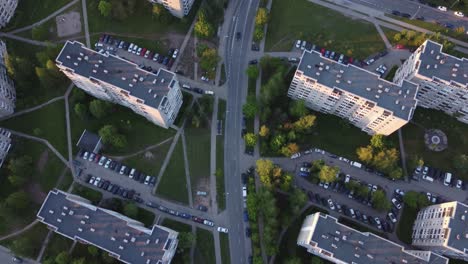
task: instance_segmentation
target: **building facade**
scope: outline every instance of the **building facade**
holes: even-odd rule
[[[417,85],[404,80],[400,86],[382,79],[378,75],[353,65],[345,65],[324,57],[317,51],[305,51],[288,90],[288,96],[296,100],[304,100],[307,107],[320,112],[336,115],[348,121],[370,135],[375,134],[389,135],[407,123],[412,118],[417,102],[416,97]]]
[[[162,4],[171,14],[179,18],[181,18],[187,15],[188,15],[195,0],[149,0],[151,1],[149,2]]]
[[[421,210],[418,214],[413,226],[412,241],[412,245],[425,249],[430,250],[439,254],[468,261],[468,205],[455,201],[429,206]]]
[[[5,43],[2,41],[0,41],[0,118],[13,114],[15,109],[16,99],[16,93],[13,81],[9,78],[5,64],[5,57],[7,52]]]
[[[87,48],[81,43],[74,41],[73,42],[67,41],[56,60],[57,65],[60,70],[73,81],[75,85],[95,97],[108,101],[122,105],[131,109],[136,113],[143,116],[153,123],[162,127],[167,128],[171,126],[176,118],[182,104],[182,94],[175,74],[162,68],[155,74],[141,69],[133,63],[113,55],[99,53]]]
[[[3,0],[1,1],[0,2],[0,27],[5,27],[6,25],[10,20],[13,16],[18,3],[18,0]]]
[[[0,167],[2,166],[11,147],[11,132],[3,128],[0,128]]]
[[[357,264],[364,263],[383,264],[394,263],[417,264],[447,264],[449,259],[429,251],[407,250],[402,246],[371,233],[367,232],[363,233],[342,224],[335,218],[321,213],[316,213],[306,217],[304,221],[297,239],[297,245],[306,248],[308,252],[335,263],[342,264]]]
[[[166,227],[155,225],[150,229],[146,228],[142,223],[113,211],[97,207],[84,198],[58,190],[51,190],[43,203],[37,215],[38,219],[52,230],[64,236],[81,243],[93,245],[109,253],[109,255],[125,263],[132,264],[169,264],[175,254],[178,242],[177,238],[178,233]]]
[[[458,58],[442,52],[443,45],[432,41],[426,40],[405,62],[397,71],[394,78],[395,83],[400,84],[406,80],[408,80],[419,85],[418,100],[418,106],[440,110],[450,115],[454,116],[461,122],[468,123],[468,58]]]

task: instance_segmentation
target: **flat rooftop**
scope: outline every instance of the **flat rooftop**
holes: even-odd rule
[[[318,212],[318,220],[312,234],[311,241],[316,242],[318,247],[332,253],[334,257],[348,263],[380,263],[385,264],[392,263],[425,264],[429,263],[434,264],[444,264],[448,263],[448,259],[433,253],[430,254],[429,261],[424,260],[404,251],[404,247],[371,233],[362,233],[345,225],[338,223],[336,218]]]
[[[164,255],[166,251],[164,247],[170,247],[176,239],[177,233],[169,229],[155,225],[152,230],[146,228],[139,222],[121,215],[115,212],[97,207],[87,203],[86,199],[57,190],[52,190],[49,193],[37,215],[40,220],[55,229],[55,231],[71,239],[78,239],[94,245],[111,253],[118,256],[120,260],[126,263],[143,264],[167,263],[162,261]]]
[[[318,51],[304,51],[298,70],[302,71],[305,75],[328,87],[345,91],[366,99],[391,112],[398,117],[406,120],[410,120],[414,109],[417,103],[416,97],[417,85],[406,81],[403,82],[401,87],[393,83],[380,78],[379,75],[353,65],[345,65],[324,57]]]
[[[82,43],[75,41],[67,41],[62,50],[56,59],[57,63],[72,70],[76,74],[113,85],[125,90],[131,95],[141,99],[145,104],[154,108],[159,108],[159,106],[165,104],[166,96],[176,83],[175,74],[162,68],[155,74],[144,70],[140,68],[134,63],[113,55],[104,53],[99,53],[86,47]]]
[[[448,246],[465,252],[465,254],[468,254],[468,205],[458,202],[457,202],[453,218],[450,220],[449,224],[450,232],[448,242]]]
[[[420,58],[420,65],[417,73],[430,79],[434,77],[438,78],[447,82],[456,82],[466,87],[468,84],[468,58],[458,58],[443,52],[442,51],[443,46],[441,44],[428,40],[424,44],[424,48],[421,53]]]

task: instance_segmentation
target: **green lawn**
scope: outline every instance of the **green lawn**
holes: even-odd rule
[[[148,175],[157,176],[160,170],[169,149],[171,144],[172,140],[169,141],[151,150],[133,157],[129,158],[123,160],[123,162],[129,166],[136,168],[140,171]],[[153,157],[148,157],[146,154],[151,153]]]
[[[385,79],[391,82],[392,82],[396,72],[399,67],[396,65],[392,66],[391,68],[385,77]]]
[[[65,165],[51,150],[47,149],[48,160],[43,169],[43,170],[34,177],[36,181],[40,184],[42,191],[46,193],[55,187],[59,178],[63,171],[65,167]],[[63,181],[68,181],[65,177]]]
[[[31,135],[37,136],[45,139],[49,141],[62,155],[67,156],[67,149],[65,115],[65,107],[64,102],[60,100],[35,111],[16,117],[6,120],[1,123],[1,126],[4,127]]]
[[[3,31],[8,31],[17,28],[23,27],[34,23],[48,16],[49,14],[54,12],[62,7],[72,1],[68,0],[43,0],[39,1],[35,0],[22,0],[18,1],[18,5],[15,11],[15,14],[7,26]]]
[[[439,168],[443,170],[450,171],[458,177],[468,180],[468,174],[462,172],[456,169],[453,164],[453,158],[461,154],[467,154],[466,150],[468,149],[468,125],[458,121],[454,118],[440,111],[426,109],[418,107],[411,122],[403,127],[403,134],[405,149],[408,159],[412,158],[416,155],[423,158],[425,164]],[[424,143],[424,128],[429,129],[433,128],[440,129],[447,134],[448,141],[448,148],[441,152],[434,152],[427,149]],[[414,123],[419,125],[412,124]]]
[[[115,104],[114,103],[112,112],[109,116],[102,119],[97,119],[91,116],[84,120],[79,118],[74,112],[74,108],[75,102],[70,101],[70,116],[72,140],[72,145],[75,146],[84,130],[85,129],[98,134],[99,129],[108,124],[113,125],[118,128],[124,127],[125,133],[127,140],[127,146],[123,149],[118,150],[114,149],[104,149],[104,153],[108,155],[113,155],[130,154],[140,150],[148,146],[156,144],[174,135],[175,131],[172,129],[164,129],[152,123],[142,116],[138,115],[128,108]],[[94,98],[88,95],[87,94],[82,103],[88,105]]]
[[[33,227],[19,236],[0,242],[0,244],[10,249],[17,255],[34,259],[38,256],[44,240],[48,231],[47,226],[41,223],[38,223]]]
[[[53,233],[53,234],[49,242],[45,251],[42,259],[44,260],[51,259],[55,258],[58,254],[64,251],[68,251],[73,243],[73,240],[72,240],[57,233]]]
[[[381,26],[382,31],[383,31],[387,38],[390,42],[392,45],[396,45],[397,43],[394,39],[395,34],[399,33],[399,31],[398,31]]]
[[[214,244],[214,240],[212,232],[209,231],[204,229],[198,228],[197,227],[196,236],[196,246],[195,250],[194,263],[212,264],[216,263],[215,257]]]
[[[89,248],[94,246],[92,246],[80,243],[77,243],[72,253],[72,256],[73,260],[77,259],[84,258],[86,259],[85,263],[88,264],[100,264],[104,263],[109,264],[120,264],[121,262],[109,256],[108,253],[98,248],[98,255],[96,256],[91,255],[89,251]]]
[[[185,232],[191,232],[191,226],[171,219],[166,219],[165,218],[161,224],[161,225],[167,227],[180,233]],[[176,264],[183,264],[190,263],[190,250],[188,249],[184,250],[180,250],[180,248],[179,248],[174,256],[174,257],[171,262],[171,263]]]
[[[63,180],[57,188],[64,191],[67,191],[70,186],[73,182],[73,177],[70,170],[68,169],[64,176]]]
[[[316,207],[312,206],[302,214],[293,221],[284,235],[279,245],[282,245],[279,254],[276,255],[275,262],[279,264],[285,263],[286,260],[294,258],[298,258],[301,259],[301,263],[311,263],[311,254],[307,252],[305,248],[297,246],[297,238],[303,223],[305,217],[316,212],[328,213],[328,212]]]
[[[171,25],[167,25],[160,22],[152,16],[152,5],[147,1],[136,1],[135,12],[127,18],[123,20],[119,20],[103,17],[100,13],[97,7],[99,0],[88,0],[87,3],[89,29],[91,33],[98,32],[109,32],[135,35],[140,34],[145,34],[149,35],[162,34],[174,31],[182,33],[186,32],[190,26],[192,20],[188,19],[179,20],[177,19]]]
[[[137,220],[143,223],[147,228],[151,229],[153,225],[155,217],[155,214],[150,211],[144,209],[140,207],[138,207],[138,215],[136,219]]]
[[[190,126],[186,126],[184,135],[186,139],[186,148],[189,165],[191,181],[192,192],[196,192],[198,185],[207,182],[209,187],[210,180],[210,173],[211,129],[203,127],[195,128]],[[208,191],[207,189],[202,191]],[[207,184],[202,184],[205,186]]]
[[[225,208],[225,192],[224,169],[224,134],[225,122],[226,102],[223,100],[218,100],[218,120],[222,120],[223,124],[222,123],[223,128],[222,135],[217,136],[216,143],[216,169],[221,171],[222,173],[216,176],[217,194],[218,210],[222,212]]]
[[[363,21],[347,17],[336,11],[311,3],[306,0],[273,0],[265,46],[266,51],[289,51],[293,47],[295,40],[299,39],[306,40],[318,45],[359,59],[363,59],[372,54],[386,49],[374,25]]]
[[[224,264],[230,264],[230,258],[229,243],[229,239],[228,234],[222,233],[220,233],[220,242],[222,262]]]
[[[174,122],[175,125],[179,127],[181,126],[184,119],[191,110],[191,104],[193,99],[193,95],[187,92],[183,91],[182,93],[183,97],[183,103],[180,109],[176,119]]]
[[[183,148],[182,143],[180,138],[179,138],[166,169],[160,180],[157,190],[157,194],[169,199],[178,201],[183,203],[188,204],[188,200],[187,185],[185,171],[183,152]]]
[[[77,183],[75,183],[72,193],[87,199],[91,201],[93,203],[91,204],[97,205],[102,198],[102,193],[93,189],[87,187],[79,184]]]
[[[401,211],[401,216],[396,229],[396,234],[398,238],[398,239],[407,244],[411,244],[412,240],[411,235],[412,237],[412,228],[415,220],[417,216],[418,210],[411,208],[407,206],[404,206],[402,212]]]

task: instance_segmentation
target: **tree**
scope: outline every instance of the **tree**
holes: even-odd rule
[[[249,78],[252,79],[257,79],[259,75],[259,68],[255,65],[249,65],[247,69],[246,68],[246,73]]]
[[[319,173],[319,178],[321,181],[328,182],[332,182],[336,180],[336,176],[339,172],[339,168],[335,166],[334,167],[326,165],[323,165]]]
[[[395,179],[400,179],[403,175],[403,171],[401,167],[394,167],[389,173],[390,178]]]
[[[264,26],[268,21],[268,12],[266,8],[259,8],[257,11],[257,13],[255,19],[255,24],[259,26]]]
[[[12,175],[8,176],[8,178],[9,181],[13,186],[18,187],[24,185],[27,181],[28,179],[24,177],[21,177],[17,175]]]
[[[133,203],[128,203],[124,206],[123,210],[124,214],[125,215],[131,218],[136,218],[138,214],[138,207]]]
[[[259,175],[260,179],[261,182],[266,186],[271,186],[271,177],[274,166],[273,162],[271,160],[265,159],[260,159],[256,161],[256,170]]]
[[[281,134],[277,134],[271,139],[270,146],[273,151],[278,152],[285,143],[286,141],[285,136]]]
[[[457,27],[453,30],[458,34],[461,34],[465,33],[465,27],[461,26]]]
[[[414,209],[416,209],[418,206],[418,197],[419,193],[414,191],[407,191],[403,197],[403,201],[405,204],[405,205],[410,207]]]
[[[165,24],[168,24],[174,20],[174,18],[170,13],[162,4],[156,3],[153,6],[152,11],[153,15],[161,22]]]
[[[201,55],[200,64],[200,66],[203,70],[208,71],[212,71],[212,69],[216,67],[218,62],[220,59],[220,57],[219,57],[216,49],[212,48],[208,48],[204,49]]]
[[[295,258],[290,258],[285,261],[284,264],[300,264],[302,263],[301,259],[297,258],[299,257],[293,257]]]
[[[98,10],[100,11],[101,15],[105,17],[109,17],[112,11],[112,5],[111,3],[107,1],[101,0],[98,5]]]
[[[117,128],[112,125],[105,125],[98,131],[99,135],[102,139],[102,141],[106,144],[111,144],[113,143],[115,134],[117,134]]]
[[[298,118],[299,118],[306,115],[308,112],[308,111],[305,105],[305,101],[303,100],[297,100],[293,101],[291,106],[290,107],[289,111],[292,116]]]
[[[70,262],[70,257],[67,251],[64,251],[60,253],[56,256],[55,261],[58,264],[69,264]]]
[[[299,152],[299,146],[295,143],[290,143],[285,146],[281,148],[281,154],[282,154],[287,157],[288,157],[292,156],[295,153]]]
[[[42,41],[47,39],[49,32],[49,31],[46,25],[39,25],[41,26],[36,26],[32,28],[31,32],[32,36],[33,39],[36,40]]]
[[[302,116],[298,121],[294,122],[294,128],[299,131],[304,131],[310,128],[315,124],[316,116],[314,115],[305,115],[307,116]]]
[[[87,117],[88,113],[88,109],[85,104],[80,103],[76,103],[74,107],[75,114],[81,119],[85,119]]]
[[[5,199],[5,204],[8,208],[17,210],[21,211],[22,210],[27,209],[31,201],[27,193],[23,191],[19,191],[11,194]]]
[[[306,194],[305,193],[305,192],[298,188],[294,188],[290,196],[289,197],[289,205],[291,209],[293,215],[298,215],[303,206],[305,205],[308,199]]]
[[[322,264],[324,263],[322,259],[320,257],[316,256],[312,256],[311,260],[311,264]]]
[[[253,133],[246,133],[244,136],[244,138],[246,146],[251,148],[255,147],[255,146],[257,142],[257,135],[256,135]]]
[[[100,119],[106,116],[110,110],[112,104],[96,99],[92,101],[91,101],[89,105],[89,110],[92,115],[98,119]]]
[[[384,148],[385,147],[384,136],[379,134],[376,134],[372,136],[370,141],[370,145],[373,149],[380,150]]]
[[[456,155],[453,161],[453,163],[454,167],[461,171],[461,172],[466,173],[468,172],[468,155],[466,154]]]
[[[356,195],[360,197],[365,198],[368,196],[369,190],[366,186],[362,185],[359,185],[356,189]]]
[[[195,243],[196,238],[192,232],[180,232],[178,238],[179,239],[178,248],[183,249],[187,249],[191,247],[193,243],[194,241]]]
[[[75,259],[70,263],[73,264],[86,264],[86,260],[85,258],[81,258],[79,259]]]
[[[262,26],[255,26],[254,33],[254,41],[259,42],[257,41],[261,41],[264,37],[264,30]]]
[[[378,190],[372,193],[372,201],[373,207],[379,211],[387,211],[391,209],[391,204],[387,199],[385,194],[382,190]]]
[[[282,181],[280,185],[280,189],[284,191],[289,191],[291,187],[291,184],[293,179],[293,175],[289,173],[285,173],[284,172]]]
[[[7,167],[11,173],[12,179],[9,181],[13,180],[12,184],[20,184],[16,186],[22,185],[21,182],[25,182],[27,178],[28,178],[32,175],[33,171],[33,167],[32,158],[29,156],[25,155],[17,158],[11,158]]]
[[[197,37],[204,38],[209,38],[213,36],[214,34],[214,30],[213,25],[209,23],[206,17],[206,12],[204,9],[200,9],[198,13],[198,17],[197,22],[196,22],[194,27],[194,31]]]
[[[359,147],[356,152],[357,155],[359,160],[365,163],[369,164],[372,162],[373,158],[373,150],[371,146],[367,146],[365,147]]]
[[[270,131],[269,132],[269,128],[265,125],[262,125],[260,128],[259,135],[262,137],[266,137],[268,136]]]
[[[125,148],[127,145],[127,140],[125,136],[121,134],[116,134],[113,139],[112,145],[116,148],[121,149]]]
[[[251,119],[254,118],[258,110],[257,101],[256,103],[255,97],[248,96],[250,97],[247,98],[247,102],[244,104],[242,109],[243,113],[247,119]]]
[[[92,245],[89,245],[87,248],[87,250],[91,256],[95,257],[94,258],[98,257],[99,253],[99,249],[96,247]]]
[[[316,172],[320,171],[325,164],[324,160],[320,159],[318,160],[316,160],[312,161],[312,171],[316,171]]]

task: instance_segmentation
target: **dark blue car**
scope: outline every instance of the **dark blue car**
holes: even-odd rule
[[[247,211],[244,211],[244,221],[247,222],[248,220],[248,215]]]

